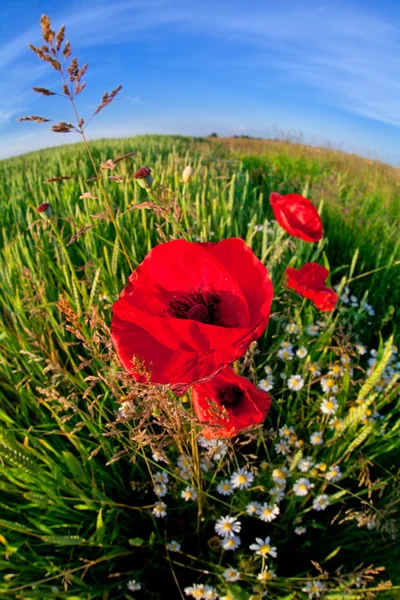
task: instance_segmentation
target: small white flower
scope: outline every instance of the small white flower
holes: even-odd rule
[[[314,461],[313,461],[312,457],[308,456],[308,457],[301,458],[297,466],[300,471],[305,473],[306,472],[310,470],[314,465]]]
[[[367,349],[364,345],[360,344],[356,344],[355,347],[359,355],[363,355],[366,354],[367,350]]]
[[[167,544],[168,550],[171,552],[179,552],[181,549],[181,544],[178,542],[174,540],[173,540]]]
[[[303,388],[304,384],[304,381],[301,375],[292,375],[288,380],[288,388],[291,390],[295,391],[299,391]]]
[[[184,589],[185,594],[194,598],[199,599],[199,600],[204,598],[204,591],[205,587],[204,584],[193,584],[193,586],[188,587]]]
[[[218,594],[216,590],[211,586],[205,585],[207,586],[204,586],[203,594],[202,598],[205,600],[217,600],[218,598]]]
[[[313,500],[313,508],[318,511],[322,511],[326,509],[326,508],[330,503],[329,498],[326,494],[322,494],[318,496]]]
[[[311,487],[311,484],[309,480],[305,478],[301,478],[294,484],[293,489],[295,495],[300,496],[306,496],[309,491]]]
[[[272,377],[265,379],[261,379],[258,384],[258,387],[264,391],[266,392],[270,391],[273,387],[273,381]]]
[[[164,455],[161,451],[155,450],[152,455],[153,460],[156,462],[160,462],[162,461],[166,462],[166,459]]]
[[[268,376],[272,375],[272,368],[268,365],[267,364],[264,368],[264,370],[267,375]]]
[[[276,577],[276,574],[272,571],[269,570],[267,565],[265,565],[264,570],[260,572],[257,576],[257,578],[260,582],[264,584],[269,583],[272,579]]]
[[[289,350],[292,350],[293,348],[293,344],[291,342],[287,341],[282,341],[281,344],[281,348]]]
[[[122,418],[129,418],[133,412],[134,410],[134,404],[130,401],[124,401],[126,402],[122,402],[118,410],[118,415]]]
[[[325,414],[332,415],[335,413],[338,407],[338,403],[335,397],[331,396],[328,398],[326,398],[321,402],[320,407],[321,412]]]
[[[275,487],[271,489],[270,488],[269,492],[272,500],[277,504],[283,500],[284,496],[284,491],[278,487]]]
[[[339,466],[333,466],[335,467],[330,467],[328,471],[325,476],[328,481],[335,482],[339,481],[342,478],[342,474]]]
[[[296,352],[297,357],[298,355],[298,358],[302,359],[306,357],[308,353],[307,349],[303,346],[304,347],[300,347]]]
[[[219,483],[217,487],[217,491],[219,494],[227,496],[232,494],[234,490],[233,489],[231,482],[228,480],[224,480]]]
[[[322,445],[323,443],[323,434],[320,432],[314,432],[310,437],[310,443],[313,445]]]
[[[163,502],[161,501],[156,503],[152,511],[154,515],[158,518],[162,518],[166,516],[166,504]]]
[[[337,385],[334,378],[333,377],[329,377],[321,380],[321,384],[322,390],[326,393],[336,393],[338,389]]]
[[[308,594],[309,598],[311,599],[315,598],[319,598],[321,594],[324,590],[325,588],[321,581],[317,580],[309,582],[308,582],[305,587],[302,588],[302,591]]]
[[[235,535],[231,537],[227,537],[223,539],[222,546],[224,550],[228,550],[233,551],[237,549],[240,545],[241,541],[239,536]]]
[[[317,325],[314,325],[312,324],[308,326],[306,330],[309,335],[312,336],[318,336],[319,332],[319,329]]]
[[[295,528],[294,531],[296,534],[297,535],[301,535],[305,534],[307,530],[306,527],[302,526],[299,526]]]
[[[164,483],[164,484],[168,483],[168,475],[166,472],[162,471],[158,471],[153,475],[153,479],[155,483]]]
[[[137,582],[135,581],[137,580],[132,580],[127,583],[127,587],[129,591],[137,591],[141,589],[141,584]]]
[[[290,438],[290,436],[295,434],[293,426],[289,426],[285,425],[279,429],[279,433],[280,437]]]
[[[162,482],[163,483],[156,483],[156,484],[153,489],[154,493],[158,496],[160,497],[164,497],[167,494],[168,490],[166,485]]]
[[[254,475],[249,471],[243,468],[238,471],[233,473],[231,477],[231,483],[233,488],[244,489],[248,488],[254,480]]]
[[[241,523],[233,517],[229,516],[224,517],[220,517],[216,523],[215,528],[216,533],[221,537],[234,537],[236,533],[240,533],[241,527]]]
[[[258,555],[265,557],[265,556],[269,555],[274,558],[278,557],[277,556],[277,551],[276,547],[271,546],[270,541],[270,537],[266,537],[264,541],[262,538],[256,538],[256,542],[250,545],[250,550],[254,551]]]
[[[288,475],[289,470],[285,467],[281,467],[279,468],[275,468],[272,472],[272,478],[275,483],[286,483],[286,479]]]
[[[278,454],[282,454],[284,455],[288,453],[290,449],[288,444],[286,441],[282,441],[282,440],[278,442],[274,447],[277,453]]]
[[[332,365],[328,373],[330,376],[337,378],[343,375],[344,373],[343,367],[341,365],[335,364],[336,365]]]
[[[239,580],[240,578],[240,573],[237,569],[231,568],[227,568],[223,573],[223,575],[224,579],[228,582],[234,582]]]
[[[335,431],[340,431],[343,427],[343,420],[336,417],[335,417],[329,421],[329,422],[330,429],[337,430]]]
[[[270,505],[267,503],[263,503],[257,511],[257,515],[259,516],[259,519],[265,522],[270,522],[277,518],[278,514],[279,516],[280,511],[279,507],[275,504],[276,505]]]
[[[308,365],[308,369],[312,377],[317,377],[321,375],[321,371],[319,366],[318,363],[314,362]]]
[[[193,501],[197,499],[198,494],[196,490],[192,487],[191,486],[187,486],[181,493],[181,497],[187,502],[192,500]]]
[[[180,455],[177,461],[178,466],[182,469],[190,469],[192,466],[193,462],[191,457],[187,455]]]
[[[256,514],[261,505],[257,502],[249,502],[246,507],[246,511],[249,516],[252,516]]]
[[[180,477],[186,481],[188,481],[191,479],[192,475],[192,469],[190,468],[188,469],[184,468],[177,471]]]
[[[289,349],[282,348],[278,351],[277,355],[279,359],[284,360],[292,360],[294,356],[293,352]]]
[[[286,324],[285,330],[290,334],[297,334],[299,331],[299,329],[297,325],[293,322]]]

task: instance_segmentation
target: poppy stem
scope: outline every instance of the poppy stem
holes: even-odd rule
[[[149,187],[146,191],[156,204],[164,209],[166,215],[171,224],[175,226],[181,234],[186,241],[190,241],[190,238],[176,218],[168,211],[167,211],[162,203],[153,191]]]

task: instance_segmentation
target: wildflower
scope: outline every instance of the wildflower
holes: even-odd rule
[[[292,322],[286,325],[285,330],[290,334],[298,334],[299,330],[299,329],[296,323]]]
[[[181,497],[187,502],[191,500],[193,501],[197,499],[198,494],[196,490],[192,487],[188,486],[181,492]]]
[[[282,500],[284,496],[284,492],[281,488],[277,487],[275,487],[271,489],[270,488],[269,492],[272,500],[277,504],[282,501]]]
[[[158,496],[160,497],[164,497],[167,494],[168,490],[166,485],[162,482],[163,483],[156,483],[156,484],[153,489],[154,493]]]
[[[184,169],[182,173],[182,181],[183,183],[187,183],[192,177],[194,173],[194,168],[189,165],[187,165]]]
[[[298,355],[298,358],[302,359],[306,357],[308,353],[307,349],[303,346],[304,347],[300,347],[296,352],[297,357]]]
[[[203,472],[207,473],[211,470],[212,466],[212,463],[210,459],[206,458],[202,458],[200,461],[200,467]]]
[[[254,475],[250,472],[243,468],[238,471],[233,473],[231,477],[231,483],[233,488],[244,489],[248,488],[254,480]]]
[[[323,434],[320,432],[314,432],[310,437],[310,443],[313,445],[322,445],[323,443]]]
[[[277,556],[277,548],[270,545],[270,537],[266,537],[264,541],[262,538],[256,538],[256,542],[250,545],[250,550],[254,551],[258,555],[265,557],[265,556],[269,555],[274,558],[278,557]]]
[[[311,484],[309,480],[305,478],[301,478],[294,484],[293,489],[295,495],[300,496],[306,496],[309,491],[311,487]]]
[[[180,455],[178,459],[177,458],[177,463],[179,467],[187,469],[192,467],[193,461],[191,457],[187,455]]]
[[[298,469],[302,472],[306,472],[310,470],[313,467],[314,463],[311,456],[301,458],[298,464]]]
[[[320,407],[321,412],[325,414],[332,415],[335,413],[338,407],[338,403],[335,397],[331,396],[328,398],[326,398],[321,402]]]
[[[267,376],[271,376],[272,374],[272,368],[268,365],[267,364],[264,368],[264,370],[267,375]]]
[[[326,472],[327,468],[327,467],[326,463],[319,463],[314,466],[321,472]]]
[[[276,577],[276,574],[272,571],[268,570],[268,566],[266,565],[265,564],[264,570],[260,572],[257,576],[257,578],[261,583],[265,584],[272,580],[272,579]]]
[[[228,550],[233,551],[237,549],[240,546],[241,542],[240,537],[236,535],[234,535],[230,537],[225,537],[222,542],[222,546],[224,550]]]
[[[137,591],[141,589],[141,584],[137,582],[135,581],[137,580],[131,580],[127,582],[127,587],[129,591]]]
[[[153,479],[155,483],[168,483],[168,474],[164,471],[158,471],[153,475]]]
[[[212,455],[212,459],[216,462],[220,461],[226,454],[228,449],[226,444],[224,440],[218,439],[214,439],[209,441],[211,442],[210,446],[211,451]]]
[[[317,210],[309,199],[297,194],[280,195],[274,192],[270,194],[270,201],[274,214],[275,218],[278,222],[290,235],[301,239],[307,242],[317,242],[322,238],[323,234],[322,222]]]
[[[177,471],[180,477],[186,481],[189,481],[191,478],[193,473],[191,468],[184,468]]]
[[[282,454],[284,455],[288,453],[290,449],[288,443],[285,441],[280,440],[275,446],[274,446],[277,453],[278,454]]]
[[[336,292],[325,285],[325,282],[329,275],[329,271],[324,267],[316,263],[310,263],[303,265],[299,270],[291,267],[286,268],[286,274],[288,278],[287,285],[303,297],[310,299],[319,310],[326,311],[331,311],[335,308],[338,298]]]
[[[334,378],[333,377],[329,377],[321,380],[321,384],[322,390],[326,393],[336,393],[338,389]]]
[[[203,594],[202,598],[205,600],[217,600],[218,598],[218,594],[216,590],[211,586],[207,586],[209,585],[205,586],[204,587]]]
[[[288,388],[291,390],[295,391],[299,391],[303,388],[304,384],[304,382],[303,378],[299,375],[294,375],[289,378],[288,383]]]
[[[164,454],[161,451],[155,450],[152,455],[152,457],[155,462],[166,461]]]
[[[297,535],[301,535],[305,534],[307,530],[306,527],[302,526],[297,526],[294,530],[295,534]]]
[[[282,341],[281,344],[281,348],[288,350],[292,350],[293,348],[293,344],[291,342],[287,341]]]
[[[152,170],[148,167],[143,167],[139,169],[134,173],[134,177],[140,186],[145,189],[150,189],[153,183],[153,181]]]
[[[233,517],[229,516],[224,517],[220,517],[216,523],[215,528],[216,533],[221,537],[234,537],[235,533],[240,533],[241,527],[241,523]]]
[[[331,429],[338,431],[340,431],[343,427],[343,420],[336,417],[329,421],[329,425]]]
[[[224,579],[228,582],[234,582],[239,580],[240,578],[240,574],[238,570],[233,568],[227,568],[223,573],[223,575]]]
[[[340,365],[336,364],[336,365],[331,366],[330,371],[329,369],[328,375],[330,375],[336,378],[342,376],[343,374],[343,369]]]
[[[252,516],[256,514],[260,507],[261,506],[260,503],[256,502],[249,502],[246,507],[246,511],[249,516]]]
[[[36,211],[41,217],[45,219],[49,218],[52,214],[52,209],[50,204],[48,203],[42,203],[37,207]]]
[[[278,358],[282,359],[283,360],[292,360],[294,355],[292,351],[289,349],[281,348],[278,352],[277,354]]]
[[[339,466],[333,466],[335,467],[330,467],[328,471],[325,476],[328,481],[335,482],[339,481],[342,478],[342,474]]]
[[[199,599],[203,599],[204,597],[204,588],[205,588],[204,584],[193,584],[193,586],[187,587],[184,590],[185,594],[194,598]]]
[[[167,544],[168,550],[171,552],[179,552],[181,549],[181,544],[178,542],[174,540],[173,540]]]
[[[166,516],[166,504],[163,502],[161,501],[156,503],[152,511],[156,518],[162,518]]]
[[[121,403],[120,408],[119,406],[118,413],[119,417],[123,418],[127,418],[132,415],[132,414],[134,410],[134,406],[132,402],[128,400]]]
[[[258,384],[258,385],[262,390],[266,392],[270,391],[273,387],[273,378],[271,377],[272,378],[262,379],[260,380]]]
[[[326,494],[322,494],[318,496],[313,500],[313,508],[318,511],[322,511],[326,509],[326,508],[329,504],[330,503],[329,498]]]
[[[233,488],[231,482],[228,480],[224,480],[219,483],[217,487],[217,491],[219,494],[227,496],[233,493]]]
[[[306,332],[311,336],[318,336],[319,334],[319,329],[317,325],[310,324],[306,329]]]
[[[265,522],[270,522],[277,518],[278,514],[279,516],[280,511],[279,507],[275,504],[276,505],[270,505],[267,503],[262,504],[257,511],[259,518],[259,519]]]
[[[302,591],[308,594],[310,599],[317,598],[319,598],[321,594],[324,590],[324,586],[321,581],[317,580],[313,581],[311,581],[307,583],[305,587],[302,588]]]
[[[290,438],[290,436],[294,434],[294,429],[292,426],[290,427],[286,425],[285,425],[279,429],[279,433],[280,437],[283,437]]]
[[[363,355],[366,354],[367,350],[367,349],[364,345],[360,344],[356,344],[355,347],[359,355]]]
[[[279,468],[275,468],[272,472],[272,478],[274,482],[279,483],[286,483],[286,479],[288,475],[289,470],[285,467],[281,467]]]

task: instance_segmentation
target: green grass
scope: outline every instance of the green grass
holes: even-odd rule
[[[110,323],[112,299],[117,297],[131,272],[109,221],[98,185],[86,181],[94,175],[82,145],[57,148],[0,162],[1,281],[0,372],[0,596],[7,598],[63,598],[72,600],[98,598],[130,598],[125,583],[135,577],[147,581],[147,598],[180,597],[172,573],[175,568],[182,587],[193,582],[196,572],[210,567],[182,556],[186,568],[174,565],[165,557],[165,539],[190,539],[186,552],[215,565],[220,559],[208,544],[215,518],[230,511],[221,505],[208,479],[210,498],[206,499],[206,523],[200,533],[187,532],[185,519],[196,521],[196,512],[174,501],[168,528],[145,507],[154,505],[148,468],[158,469],[148,452],[131,439],[131,425],[112,427],[119,400],[130,389],[118,379],[118,367],[109,347],[106,326]],[[399,237],[400,189],[395,171],[357,159],[295,147],[252,143],[250,148],[230,148],[228,141],[156,136],[145,136],[131,139],[99,141],[91,145],[97,163],[134,150],[137,155],[119,163],[113,174],[123,177],[123,183],[105,182],[105,189],[116,213],[119,230],[134,267],[160,239],[159,226],[166,239],[178,232],[151,210],[133,208],[148,197],[134,182],[132,175],[139,166],[151,165],[157,183],[169,188],[168,201],[177,203],[182,212],[182,224],[193,240],[215,241],[230,236],[242,236],[267,265],[278,295],[272,309],[281,315],[260,342],[261,355],[255,357],[254,370],[261,379],[265,363],[272,366],[278,383],[280,364],[275,355],[284,336],[283,324],[295,318],[304,328],[319,317],[306,303],[290,300],[281,285],[285,266],[316,260],[330,266],[332,283],[339,283],[344,276],[357,297],[367,299],[377,312],[370,325],[360,309],[340,309],[332,320],[327,319],[325,334],[314,344],[304,333],[299,340],[322,365],[329,366],[341,353],[334,349],[355,337],[383,354],[383,341],[392,331],[398,336],[396,324],[400,315],[400,256]],[[309,557],[333,569],[343,565],[348,574],[362,562],[386,567],[394,584],[399,585],[398,544],[393,538],[398,521],[398,399],[396,386],[373,398],[369,389],[364,394],[384,416],[384,437],[375,426],[349,420],[347,434],[341,439],[333,437],[322,457],[331,463],[341,457],[348,464],[346,485],[338,486],[338,525],[325,523],[323,548],[317,523],[303,547],[292,531],[299,505],[291,501],[273,542],[282,549],[283,561],[277,571],[283,587],[275,589],[276,597],[294,598],[295,579],[313,571]],[[294,243],[266,222],[273,218],[267,197],[271,191],[305,193],[320,207],[326,235],[318,245]],[[317,390],[309,388],[303,404],[280,383],[272,393],[276,401],[266,425],[275,431],[287,421],[304,440],[318,423]],[[346,511],[358,509],[361,501],[382,516],[382,528],[370,531],[345,522]],[[39,219],[35,208],[42,202],[52,203],[53,220],[66,244],[81,228],[91,225],[65,252],[47,221]],[[365,379],[363,362],[356,384],[345,378],[342,393],[343,410],[348,411]],[[262,460],[280,463],[261,433],[250,449]],[[76,322],[56,307],[61,294],[74,310],[93,316],[91,322],[82,315]],[[182,186],[179,176],[187,163],[196,168],[193,180]],[[369,498],[368,483],[360,484],[360,472],[370,470],[374,499]],[[53,184],[43,184],[45,179],[62,175],[77,178]],[[80,194],[90,190],[98,199],[79,199]],[[245,505],[245,495],[232,510],[240,513]],[[218,478],[232,467],[224,462]],[[177,450],[171,445],[171,459],[177,459]],[[256,233],[254,225],[266,225]]]

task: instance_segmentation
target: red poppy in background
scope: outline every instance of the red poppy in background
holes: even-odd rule
[[[276,219],[281,226],[291,235],[308,242],[317,242],[322,238],[323,234],[322,222],[318,213],[311,201],[297,194],[289,194],[283,196],[277,193],[270,193],[270,202]]]
[[[324,285],[326,280],[329,275],[329,271],[324,267],[315,263],[309,263],[298,269],[290,268],[286,268],[286,273],[288,277],[287,285],[304,297],[312,300],[317,308],[323,311],[331,311],[335,308],[338,298],[337,294],[331,289]]]
[[[140,382],[146,382],[146,378],[137,367],[137,358],[141,359],[151,372],[151,383],[169,384],[176,393],[181,394],[193,383],[206,380],[237,359],[245,352],[251,342],[262,334],[268,322],[273,289],[267,270],[241,238],[231,238],[215,243],[203,244],[177,240],[156,246],[132,274],[118,301],[114,304],[111,331],[112,340],[116,351],[124,367]]]
[[[194,385],[192,395],[193,408],[199,421],[208,425],[201,432],[205,438],[210,439],[222,437],[231,437],[252,426],[263,422],[269,410],[271,403],[271,398],[266,392],[256,387],[246,378],[236,375],[231,368],[227,367],[217,375],[205,383]]]

